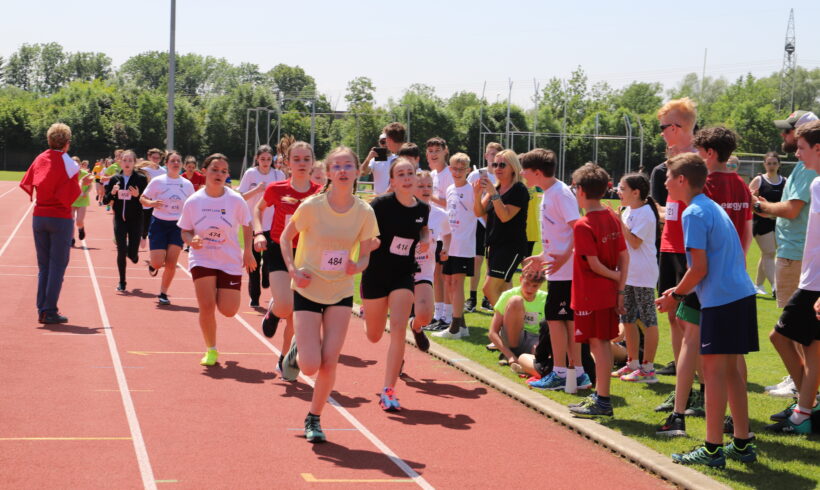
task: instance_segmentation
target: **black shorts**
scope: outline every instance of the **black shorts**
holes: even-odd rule
[[[820,291],[797,289],[788,301],[775,327],[775,331],[788,338],[804,345],[808,346],[814,341],[820,340],[820,322],[817,318],[814,309],[814,305],[820,295]]]
[[[527,241],[526,244],[526,256],[528,257],[533,255],[534,245],[535,247],[535,241]]]
[[[519,339],[518,345],[514,347],[507,346],[517,358],[523,354],[533,354],[539,341],[539,336],[526,330],[522,330]],[[507,343],[506,336],[502,336],[505,343]]]
[[[414,283],[415,287],[416,286],[423,284],[427,284],[431,286],[432,288],[433,284],[432,281],[424,279],[425,280],[416,280]]]
[[[318,303],[306,298],[294,290],[294,300],[293,307],[294,311],[308,311],[323,314],[326,309],[333,306],[340,306],[350,308],[352,309],[353,303],[353,296],[347,297],[334,304],[329,305]]]
[[[439,241],[436,242],[435,257],[436,264],[443,264],[442,260],[441,262],[440,254],[443,248],[443,242],[439,240]]]
[[[383,270],[372,270],[368,267],[361,276],[360,291],[362,299],[375,299],[387,297],[393,290],[406,289],[413,293],[415,284],[414,274],[398,274]]]
[[[268,272],[283,271],[287,272],[287,268],[285,264],[283,256],[282,256],[280,244],[271,240],[269,231],[265,231],[264,235],[267,240],[267,247],[264,253],[263,260],[267,266]],[[294,257],[295,255],[295,249],[293,249]]]
[[[687,270],[686,255],[683,253],[661,252],[659,260],[659,269],[658,290],[660,294],[671,288],[674,288],[680,281]]]
[[[525,257],[525,251],[523,247],[516,247],[505,245],[488,246],[487,261],[487,276],[502,279],[506,282],[510,282],[518,266]]]
[[[469,277],[474,276],[474,257],[467,258],[450,256],[447,261],[443,263],[442,270],[442,274],[447,275],[464,274]]]
[[[476,232],[476,241],[475,256],[485,256],[486,244],[486,229],[484,225],[479,221],[477,221]]]
[[[716,354],[745,354],[759,350],[758,335],[758,328],[756,312],[756,296],[752,295],[727,304],[715,307],[702,308],[700,315],[700,338],[701,346],[700,351],[701,355]]]
[[[572,280],[562,280],[560,281],[548,281],[548,294],[545,306],[545,319],[548,321],[573,321],[574,317],[574,313],[570,306],[571,302],[571,292]]]

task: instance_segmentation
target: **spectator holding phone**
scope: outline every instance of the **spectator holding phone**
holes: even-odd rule
[[[372,171],[373,175],[374,189],[375,194],[379,195],[388,191],[390,180],[389,171],[390,167],[406,140],[406,130],[405,126],[397,122],[393,122],[385,126],[379,140],[380,147],[373,147],[361,166],[361,175],[367,175]]]

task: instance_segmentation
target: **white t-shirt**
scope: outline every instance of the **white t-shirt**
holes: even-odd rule
[[[372,160],[369,165],[373,175],[374,191],[377,195],[384,194],[389,187],[389,170],[392,163],[397,157],[396,155],[392,154],[388,156],[387,161],[382,161]]]
[[[62,156],[65,170],[69,178],[73,178],[78,173],[80,168],[76,161],[72,159],[68,153],[64,152]]]
[[[641,244],[636,250],[627,242],[627,247],[630,258],[626,285],[635,287],[656,288],[659,272],[656,251],[657,222],[649,203],[639,208],[635,209],[627,207],[621,217],[625,227],[624,233],[631,233],[642,240]]]
[[[192,195],[184,204],[178,226],[184,230],[191,230],[203,239],[203,247],[199,249],[190,248],[189,257],[189,271],[197,266],[220,270],[231,275],[243,275],[243,252],[239,245],[238,236],[241,225],[250,225],[251,219],[250,211],[243,197],[235,191],[226,187],[222,196],[217,198],[207,196],[204,186]]]
[[[479,169],[475,169],[467,176],[467,182],[472,185],[476,181],[480,179],[480,174]],[[489,172],[487,174],[490,181],[494,186],[498,183],[496,177],[493,173]],[[486,226],[486,221],[484,217],[480,217],[476,219],[483,225],[481,226]]]
[[[474,210],[474,195],[472,186],[466,182],[462,187],[456,187],[454,183],[448,187],[446,194],[447,209],[451,235],[451,243],[449,251],[450,256],[465,258],[474,258],[476,247],[475,243],[477,222]]]
[[[433,180],[433,196],[442,199],[446,199],[447,190],[454,182],[448,165],[442,171],[432,170],[431,172],[431,176]],[[436,203],[431,200],[431,204],[443,209],[444,209]]]
[[[143,194],[147,198],[153,200],[159,200],[163,201],[162,206],[155,208],[152,215],[158,219],[173,221],[177,221],[181,214],[184,202],[195,192],[192,183],[188,180],[182,177],[174,179],[168,177],[167,174],[162,174],[150,180]]]
[[[540,209],[541,218],[542,256],[547,260],[553,260],[548,257],[549,253],[558,254],[563,253],[572,246],[573,230],[569,223],[580,218],[577,200],[569,187],[561,181],[557,181],[543,193]],[[561,281],[572,280],[573,262],[573,257],[571,254],[566,263],[556,272],[547,278],[552,281]]]
[[[432,282],[435,268],[435,258],[436,242],[443,239],[442,237],[451,233],[447,213],[435,206],[430,206],[430,211],[428,221],[428,226],[430,239],[428,249],[425,253],[419,253],[417,244],[416,258],[420,271],[415,274],[415,281],[426,280]]]
[[[150,177],[151,180],[158,176],[167,174],[167,170],[164,166],[160,166],[156,169],[149,165],[141,169],[146,172]]]
[[[810,209],[809,213],[803,257],[801,267],[801,274],[798,287],[803,290],[820,291],[820,177],[816,177],[811,183],[810,187],[811,193]]]
[[[278,169],[270,168],[268,174],[261,173],[257,167],[247,169],[241,180],[238,190],[241,195],[251,190],[260,185],[265,186],[269,183],[287,179],[285,174]],[[265,208],[262,218],[263,231],[270,231],[274,213],[274,206],[269,206]],[[264,195],[264,191],[255,195],[250,199],[246,201],[252,213],[253,210]]]

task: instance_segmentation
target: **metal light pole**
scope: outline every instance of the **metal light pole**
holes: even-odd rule
[[[169,62],[168,91],[168,101],[166,147],[169,151],[174,149],[174,108],[175,86],[175,20],[176,0],[171,0],[170,35]]]

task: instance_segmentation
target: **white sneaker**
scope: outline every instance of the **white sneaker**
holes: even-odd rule
[[[769,392],[775,390],[784,388],[793,384],[791,377],[787,375],[778,383],[776,385],[766,386],[764,390],[765,392]]]
[[[756,290],[755,293],[757,295],[766,295],[768,294],[762,286],[758,285],[756,285],[755,290]]]
[[[788,385],[778,389],[769,391],[768,393],[770,396],[787,398],[796,397],[798,393],[794,384],[792,383]]]
[[[443,330],[438,332],[434,332],[432,335],[438,338],[453,339],[460,339],[469,335],[467,327],[461,327],[457,333],[451,333],[449,328]]]

